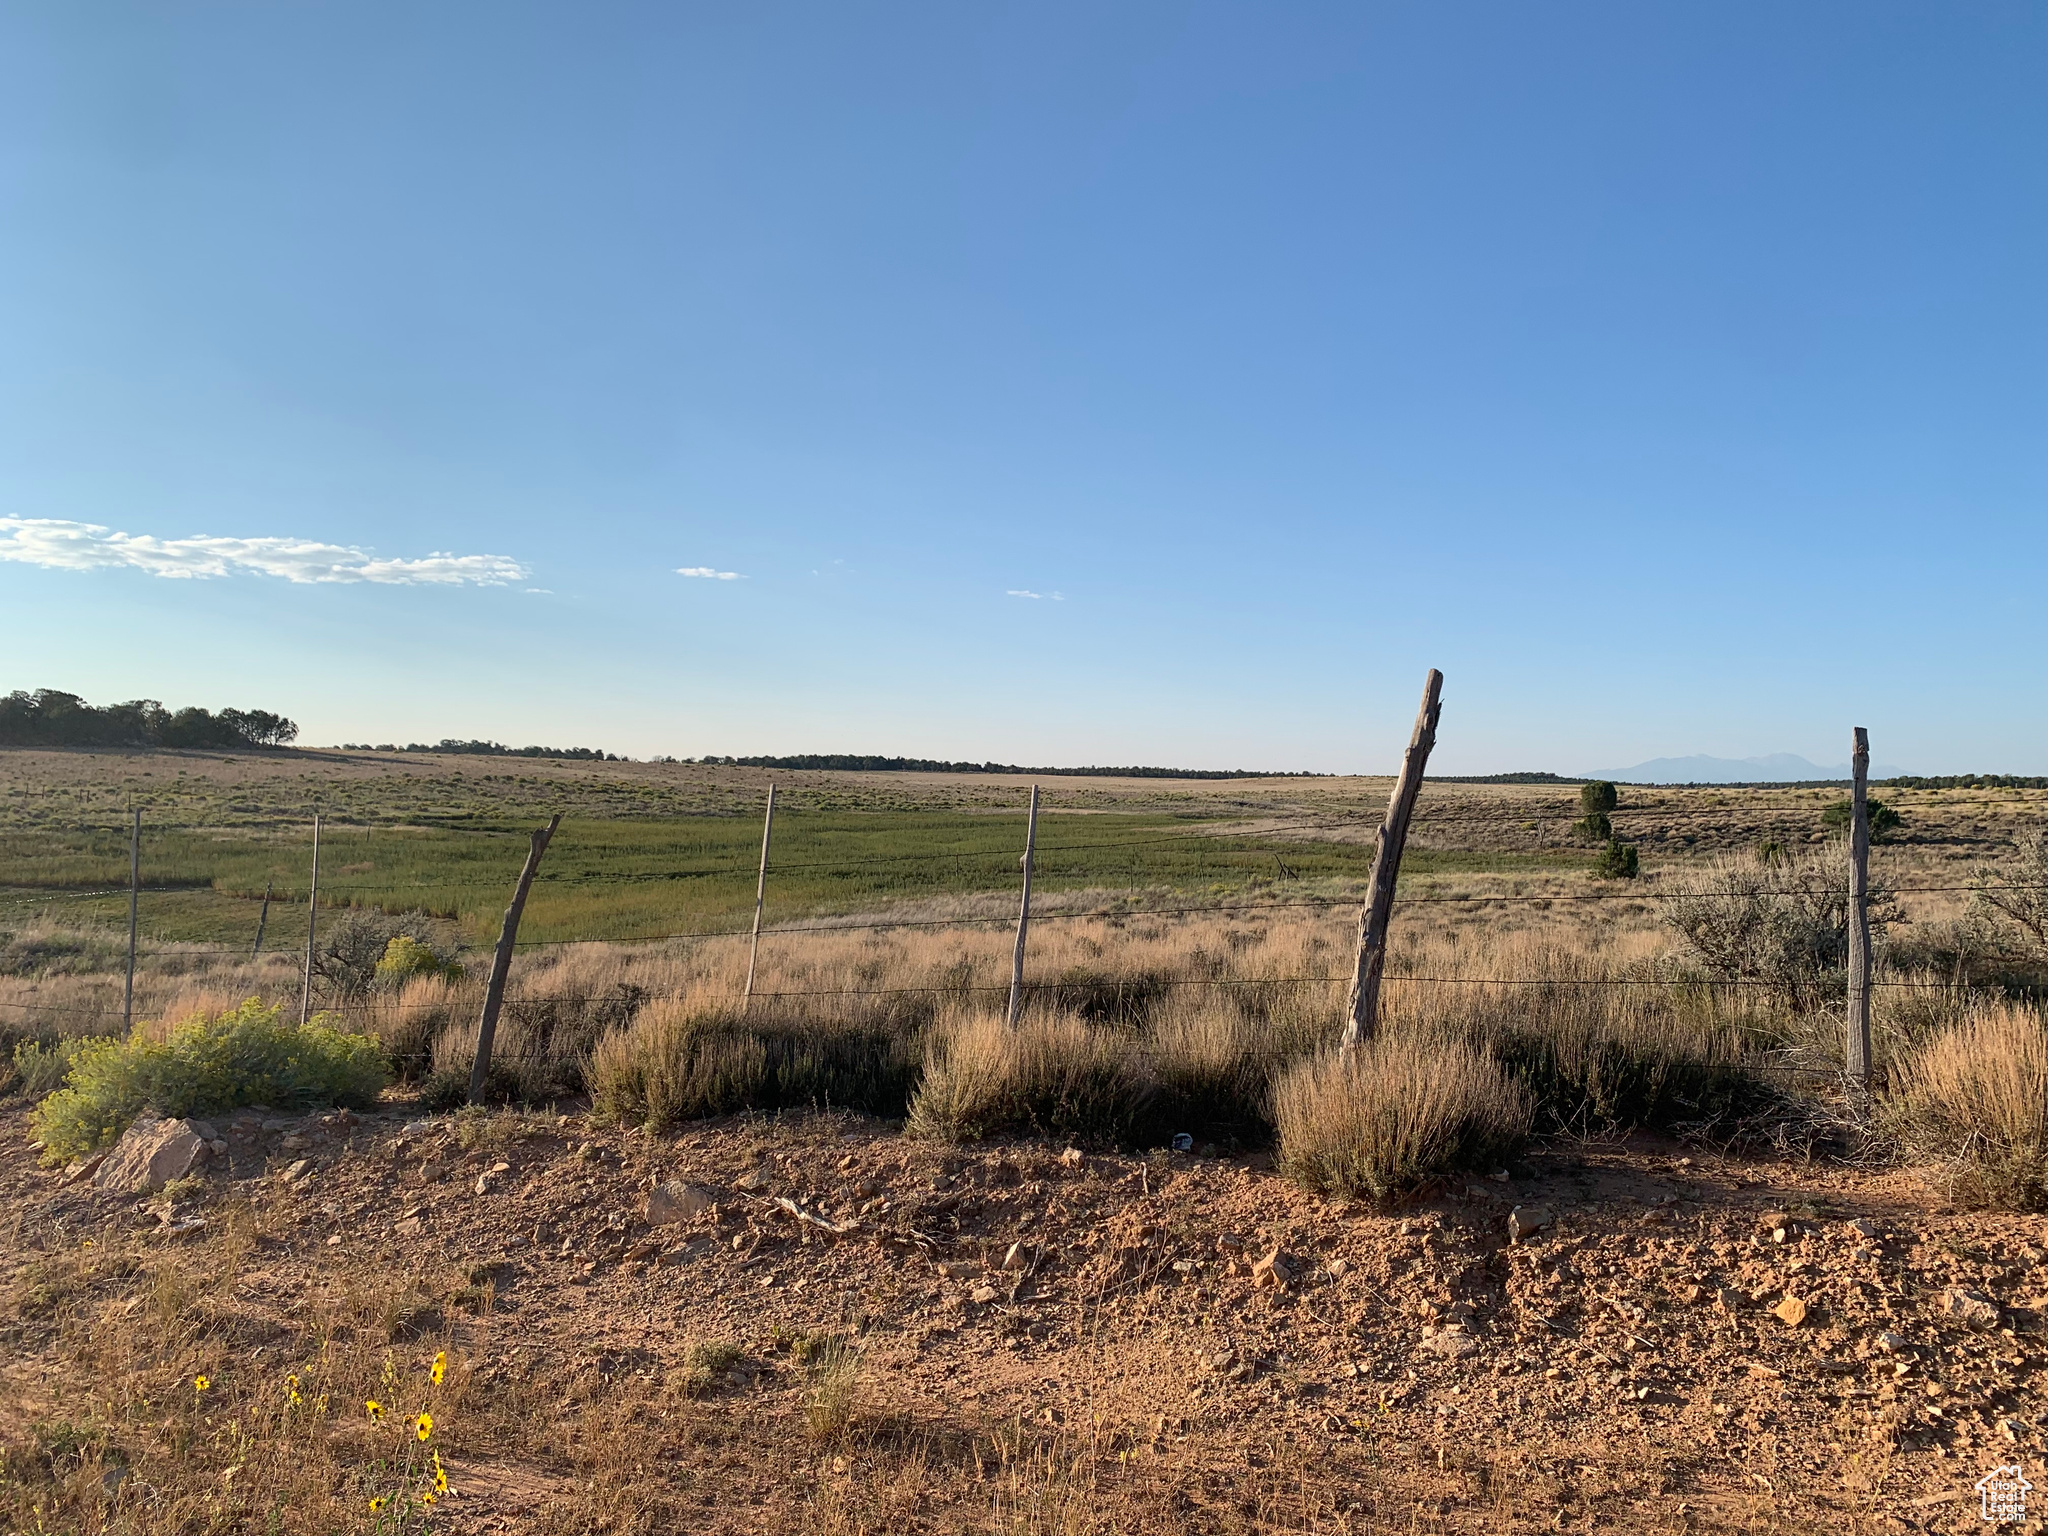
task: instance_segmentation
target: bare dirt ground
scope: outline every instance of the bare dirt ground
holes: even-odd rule
[[[1944,1212],[1910,1171],[1864,1172],[1794,1155],[1748,1161],[1667,1143],[1545,1144],[1520,1166],[1394,1210],[1308,1197],[1254,1160],[1083,1155],[1050,1143],[952,1150],[905,1139],[883,1123],[828,1115],[702,1123],[673,1141],[599,1130],[578,1114],[412,1117],[397,1103],[388,1115],[278,1121],[247,1111],[214,1126],[231,1149],[176,1199],[111,1201],[34,1163],[20,1109],[0,1114],[0,1187],[7,1201],[0,1421],[16,1443],[44,1424],[96,1422],[97,1523],[18,1529],[341,1529],[362,1525],[359,1404],[322,1402],[280,1452],[334,1490],[329,1514],[263,1515],[225,1496],[252,1451],[216,1426],[350,1351],[416,1370],[440,1347],[454,1362],[436,1433],[456,1491],[434,1514],[451,1531],[1940,1531],[1980,1530],[1974,1482],[2002,1462],[2038,1466],[2048,1233],[2041,1218]],[[848,1392],[821,1387],[818,1348],[839,1335],[858,1366]],[[649,1195],[661,1183],[689,1215],[650,1226]],[[190,1326],[148,1331],[173,1306]]]

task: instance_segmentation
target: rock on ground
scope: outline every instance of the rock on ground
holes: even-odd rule
[[[654,1226],[677,1224],[693,1219],[712,1208],[715,1197],[707,1190],[680,1180],[670,1180],[649,1192],[645,1219]]]
[[[208,1154],[208,1138],[192,1122],[182,1119],[162,1119],[146,1113],[135,1120],[100,1165],[94,1181],[96,1188],[107,1195],[124,1196],[160,1191],[169,1182],[187,1176]]]

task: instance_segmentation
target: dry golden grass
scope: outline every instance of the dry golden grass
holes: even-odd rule
[[[1296,1064],[1279,1079],[1273,1095],[1281,1166],[1309,1189],[1354,1196],[1388,1199],[1453,1170],[1497,1168],[1529,1132],[1532,1111],[1529,1096],[1483,1050],[1454,1037],[1413,1030],[1364,1042],[1348,1059],[1330,1051]]]
[[[812,925],[810,932],[764,934],[754,1001],[744,1006],[745,940],[549,946],[520,954],[499,1031],[490,1088],[496,1097],[541,1104],[589,1093],[607,1115],[658,1130],[733,1110],[841,1106],[914,1119],[920,1132],[952,1138],[1030,1131],[1145,1143],[1182,1129],[1220,1145],[1255,1143],[1272,1134],[1275,1079],[1335,1042],[1355,938],[1349,909],[1280,909],[1045,918],[1031,932],[1024,1030],[1011,1037],[990,1019],[1007,992],[1012,937],[1003,921],[947,928]],[[1488,901],[1523,879],[1475,881],[1471,900],[1439,899],[1396,920],[1383,1002],[1389,1035],[1417,1028],[1461,1039],[1492,1055],[1533,1097],[1539,1129],[1587,1133],[1637,1126],[1710,1129],[1743,1123],[1776,1087],[1817,1083],[1840,1058],[1839,1019],[1768,986],[1716,986],[1644,897],[1681,880],[1670,870],[1610,903],[1546,905],[1540,880],[1511,905]],[[482,990],[480,969],[460,981],[431,977],[374,990],[343,1015],[384,1042],[402,1079],[427,1082],[430,1102],[455,1103],[465,1091]],[[296,1004],[297,961],[210,951],[152,961],[138,977],[138,1014],[147,1030],[254,995]],[[0,978],[1,1015],[50,1036],[118,1000],[119,975],[60,973]],[[1969,988],[1880,987],[1876,1023],[1881,1062],[1890,1062],[1976,1006]],[[997,914],[1008,902],[986,893],[893,904],[877,916],[908,923]],[[1101,911],[1134,892],[1071,892],[1073,907]],[[1759,1052],[1806,1073],[1757,1076]]]
[[[844,1436],[854,1423],[859,1409],[861,1361],[857,1350],[843,1338],[833,1337],[807,1353],[806,1361],[811,1382],[805,1405],[806,1427],[813,1440],[831,1440]]]
[[[956,1140],[1018,1131],[1139,1142],[1183,1130],[1222,1144],[1262,1140],[1272,1129],[1271,1085],[1279,1072],[1335,1042],[1354,942],[1349,912],[1281,911],[1166,917],[1100,917],[1044,923],[1033,932],[1023,1031],[1010,1035],[992,1015],[1007,993],[1010,936],[998,929],[841,929],[764,939],[755,1000],[744,1006],[745,945],[729,941],[556,947],[520,957],[499,1029],[491,1088],[501,1096],[539,1104],[589,1091],[606,1115],[657,1130],[732,1110],[834,1106],[899,1117],[912,1109],[919,1132]],[[1533,1088],[1547,1124],[1579,1129],[1713,1120],[1732,1106],[1746,1043],[1779,1023],[1749,1009],[1749,997],[1674,986],[1667,944],[1653,929],[1627,925],[1602,931],[1594,949],[1572,912],[1465,913],[1453,903],[1428,927],[1397,929],[1384,998],[1390,1030],[1423,1024],[1491,1049]],[[383,1041],[402,1077],[428,1080],[433,1099],[458,1102],[467,1083],[482,987],[475,975],[460,981],[431,976],[377,991],[343,1016]],[[163,1018],[233,1000],[232,981],[289,997],[295,978],[225,961],[163,1002]],[[53,993],[76,979],[45,980]]]
[[[722,998],[698,1004],[686,997],[657,1000],[631,1022],[600,1037],[583,1072],[601,1115],[660,1132],[690,1120],[752,1109],[840,1108],[896,1118],[905,1112],[916,1074],[919,1034],[927,1011],[875,1005],[811,1010],[771,998],[744,1012]]]
[[[1967,1204],[2038,1210],[2048,1203],[2048,1025],[2037,1011],[2013,1006],[1990,1006],[1928,1040],[1905,1060],[1893,1088],[1892,1108],[1897,1126],[1915,1152],[1938,1162],[1955,1197]]]
[[[1128,1034],[1066,1014],[1028,1016],[1012,1029],[1001,1014],[971,1013],[952,1018],[936,1031],[907,1124],[911,1133],[946,1141],[970,1141],[1007,1133],[1128,1141],[1142,1137],[1159,1094],[1148,1065]]]

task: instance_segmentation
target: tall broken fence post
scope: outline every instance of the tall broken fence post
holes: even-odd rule
[[[753,993],[759,942],[765,899],[765,880],[769,856],[775,804],[775,787],[771,781],[768,787],[766,809],[757,882],[757,894],[742,1011],[749,1011]]]
[[[1845,1069],[1851,1093],[1861,1104],[1869,1089],[1871,1062],[1870,1001],[1872,960],[1868,911],[1868,866],[1870,835],[1867,804],[1868,744],[1866,728],[1856,727],[1853,732],[1851,814],[1849,844],[1849,905]]]
[[[1017,1025],[1021,1014],[1023,974],[1029,916],[1035,845],[1035,830],[1039,804],[1039,787],[1034,784],[1031,789],[1027,826],[1026,848],[1022,857],[1022,896],[1013,956],[1013,969],[1006,1022],[1013,1030]]]
[[[317,921],[317,901],[319,868],[320,818],[317,813],[314,818],[311,875],[309,894],[308,934],[304,962],[300,1023],[302,1027],[308,1022],[310,1011],[310,997],[314,962]]]
[[[490,1064],[494,1038],[521,915],[540,861],[562,817],[556,812],[546,827],[532,833],[530,849],[505,915],[494,957],[480,1020],[478,1040],[468,1090],[468,1103],[481,1103]]]
[[[1377,1030],[1380,988],[1392,903],[1410,821],[1434,741],[1440,711],[1441,671],[1429,670],[1420,707],[1399,776],[1391,793],[1387,815],[1378,833],[1367,900],[1361,912],[1359,944],[1339,1053],[1348,1059],[1362,1041],[1372,1038]]]

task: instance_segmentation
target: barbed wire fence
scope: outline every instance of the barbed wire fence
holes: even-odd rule
[[[641,934],[589,934],[519,940],[515,925],[500,941],[506,955],[577,946],[779,941],[807,935],[1018,928],[1020,977],[1027,925],[1081,921],[1182,920],[1246,914],[1327,913],[1359,909],[1362,895],[1348,893],[1269,900],[1176,901],[1168,905],[1033,906],[1027,894],[1018,913],[911,918],[848,916],[777,924],[673,929]],[[1061,856],[1192,844],[1215,859],[1285,860],[1272,843],[1274,836],[1308,835],[1326,847],[1351,848],[1341,834],[1366,832],[1375,826],[1367,816],[1258,816],[1255,830],[1231,834],[1206,825],[1161,835],[1036,844],[1026,855],[1038,879],[1113,873],[1094,861],[1061,867]],[[532,888],[633,887],[653,882],[758,875],[757,896],[764,905],[772,897],[772,874],[806,872],[851,875],[870,869],[897,869],[920,862],[956,873],[966,864],[1021,866],[1016,852],[977,849],[770,862],[768,849],[775,809],[767,810],[759,867],[697,864],[669,870],[527,872]],[[1723,897],[1765,900],[1802,894],[1790,891],[1649,890],[1620,882],[1597,890],[1518,892],[1495,891],[1395,893],[1398,908],[1450,905],[1476,909],[1495,906],[1665,902]],[[357,897],[384,897],[368,904],[390,910],[407,894],[507,887],[507,881],[429,879],[410,883],[335,882],[263,891],[257,943],[272,900],[306,906],[309,934],[304,966],[309,981],[319,914],[358,904]],[[1381,979],[1406,985],[1493,988],[1610,988],[1783,989],[1783,981],[1741,978],[1489,976],[1388,972]],[[130,883],[9,897],[0,910],[119,898],[198,896],[258,897],[220,882],[141,885],[140,820],[127,826],[66,829],[82,833],[131,832]],[[733,996],[781,1000],[948,995],[993,997],[1014,992],[1020,979],[1010,983],[746,990]],[[1568,816],[1520,809],[1502,813],[1425,810],[1408,820],[1408,835],[1443,829],[1525,828]],[[1334,987],[1357,978],[1334,973],[1291,976],[1152,978],[1147,985],[1166,990],[1254,987]],[[1663,822],[1692,818],[1726,831],[1732,821],[1769,831],[1775,818],[1812,807],[1747,807],[1745,817],[1730,817],[1728,806],[1654,809]],[[2042,890],[2048,887],[1980,880],[1892,886],[1886,895],[1971,895]],[[28,1014],[127,1022],[131,1009],[74,1007],[28,999],[4,999],[0,1006]],[[414,1004],[344,997],[327,1001],[322,1012],[405,1014]],[[509,1006],[604,1003],[604,997],[506,994],[501,973],[497,990]],[[1949,982],[1865,975],[1865,996],[1869,989],[1951,990]],[[150,946],[145,957],[229,955],[225,945]],[[167,823],[151,831],[220,833],[222,826]],[[702,995],[701,991],[639,991],[638,1002]],[[1984,806],[2010,810],[2013,801],[1944,802],[1944,809]],[[131,970],[141,950],[131,927],[128,960]],[[1780,1065],[1777,1069],[1838,1075],[1832,1070]],[[1386,841],[1383,821],[1373,847],[1377,861]],[[446,1003],[417,1005],[418,1011],[446,1010]],[[511,839],[508,834],[485,829],[475,835]]]

